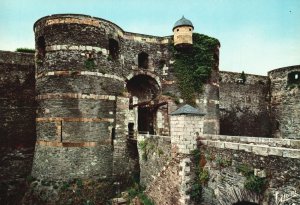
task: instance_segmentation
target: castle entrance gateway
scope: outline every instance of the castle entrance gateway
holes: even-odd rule
[[[156,79],[146,74],[139,74],[134,76],[127,82],[126,86],[131,98],[130,103],[130,109],[136,109],[137,121],[138,125],[137,128],[139,133],[143,133],[156,134],[156,114],[158,106],[158,96],[160,95],[161,89]]]

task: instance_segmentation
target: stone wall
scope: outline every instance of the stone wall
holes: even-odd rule
[[[273,70],[268,73],[271,81],[271,111],[273,116],[274,114],[275,122],[272,131],[275,136],[285,138],[293,138],[300,139],[300,112],[299,114],[300,106],[300,80],[299,82],[300,74],[300,66],[291,66]]]
[[[0,102],[0,142],[1,146],[14,147],[23,146],[33,146],[36,137],[35,130],[35,111],[36,107],[35,100],[34,58],[33,54],[11,52],[5,51],[0,51],[0,93],[1,97]]]
[[[267,76],[262,76],[246,74],[246,81],[243,83],[240,78],[241,74],[239,73],[221,71],[220,76],[220,134],[225,135],[254,136],[263,136],[267,137],[271,136],[272,117],[270,115],[268,105],[269,107],[269,82]]]
[[[171,136],[172,152],[184,154],[189,154],[194,150],[196,149],[196,140],[203,131],[203,116],[191,115],[172,115],[170,125],[171,123]]]
[[[148,170],[153,171],[153,168],[148,168],[145,166],[141,166],[141,175],[144,171],[148,176],[151,175],[151,178],[147,180],[145,185],[147,185],[146,194],[157,204],[175,204],[182,205],[191,204],[190,195],[189,193],[191,188],[191,181],[195,176],[192,164],[192,152],[196,147],[196,140],[199,135],[203,133],[203,125],[204,117],[201,115],[182,113],[185,109],[181,108],[171,115],[170,129],[171,131],[171,147],[170,151],[171,157],[160,164],[160,169],[157,169],[150,173]],[[143,159],[143,155],[147,149],[142,148],[146,146],[142,143],[140,143],[140,150],[142,150],[142,156],[140,153],[140,159]],[[139,161],[142,165],[142,160]]]
[[[0,140],[0,159],[1,163],[0,170],[0,204],[20,204],[26,188],[26,179],[30,174],[32,166],[34,147],[34,143],[36,138],[35,125],[35,115],[36,105],[35,101],[34,56],[33,54],[10,52],[1,50],[0,55]]]
[[[200,148],[202,165],[204,169],[208,170],[209,176],[209,180],[207,184],[203,186],[203,192],[202,194],[203,204],[215,204],[230,205],[242,201],[251,202],[264,205],[287,204],[298,204],[300,200],[299,182],[298,177],[300,173],[299,167],[300,151],[300,140],[293,140],[257,138],[215,135],[203,135],[200,140],[201,144]]]
[[[138,135],[137,141],[138,141],[139,162],[140,168],[140,183],[145,186],[149,185],[157,176],[157,174],[161,172],[166,163],[171,157],[171,141],[170,137],[159,136],[149,135]]]
[[[179,191],[179,185],[181,181],[180,179],[181,177],[179,173],[180,165],[180,159],[173,158],[173,159],[167,162],[164,167],[162,171],[158,173],[153,177],[155,177],[152,183],[148,186],[146,190],[146,194],[156,203],[154,204],[166,204],[179,205],[180,203],[179,201],[181,197]]]

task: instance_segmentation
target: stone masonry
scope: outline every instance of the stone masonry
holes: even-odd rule
[[[203,128],[204,114],[200,113],[187,113],[184,111],[191,111],[183,108],[193,109],[198,112],[196,109],[186,105],[171,114],[171,157],[165,165],[165,166],[160,169],[157,176],[154,175],[152,180],[147,180],[147,188],[146,193],[154,200],[155,204],[173,204],[184,205],[191,204],[190,197],[188,193],[190,189],[190,184],[194,177],[193,174],[191,161],[192,151],[196,149],[197,145],[197,139],[203,132]],[[144,173],[145,166],[141,166],[141,173]],[[163,183],[171,184],[169,187]],[[167,178],[171,181],[166,182]],[[141,176],[143,180],[144,176]]]
[[[174,57],[169,48],[174,43],[173,36],[161,37],[127,32],[117,25],[104,19],[85,15],[67,14],[45,16],[34,23],[35,43],[35,55],[15,52],[0,51],[0,132],[1,158],[6,165],[20,163],[11,157],[11,153],[23,152],[25,146],[30,150],[26,159],[19,167],[26,167],[23,174],[21,170],[14,170],[16,176],[22,176],[20,181],[24,184],[25,178],[30,171],[32,162],[32,176],[43,181],[65,181],[77,179],[94,179],[107,181],[107,187],[114,183],[122,188],[126,187],[132,176],[141,174],[141,182],[149,186],[146,193],[159,204],[185,204],[190,203],[187,193],[192,176],[190,154],[197,146],[196,140],[200,135],[202,144],[201,152],[215,153],[235,163],[245,162],[254,169],[256,174],[266,173],[269,183],[264,194],[258,195],[243,189],[242,185],[246,178],[235,172],[236,164],[221,170],[217,169],[213,160],[207,163],[220,185],[213,183],[213,178],[204,192],[204,201],[212,192],[215,196],[209,204],[218,203],[222,204],[237,203],[237,199],[251,202],[277,204],[299,203],[298,176],[300,126],[299,105],[300,66],[293,66],[280,68],[270,71],[267,76],[261,76],[246,74],[246,82],[241,81],[241,73],[219,72],[219,45],[213,51],[214,61],[210,78],[204,83],[203,93],[196,96],[196,107],[206,115],[169,115],[185,103],[180,97],[178,85],[174,73]],[[11,198],[8,191],[9,183],[16,180],[11,174],[10,167],[0,176],[7,181],[1,184],[5,189],[1,195],[1,200]],[[142,160],[144,156],[138,145],[141,140],[149,140],[155,151],[151,151],[147,162]],[[181,30],[190,37],[193,30]],[[229,182],[223,186],[220,181],[222,177]],[[231,189],[230,199],[224,196]],[[32,161],[32,150],[35,145],[34,159]],[[175,180],[166,187],[170,179]]]
[[[177,94],[176,80],[172,71],[173,67],[172,56],[167,45],[172,42],[172,37],[158,37],[126,32],[113,23],[103,19],[82,15],[67,14],[47,16],[40,19],[33,25],[36,39],[36,88],[38,108],[36,121],[37,133],[36,151],[32,173],[34,177],[58,180],[93,177],[97,175],[103,178],[125,178],[130,176],[134,171],[136,161],[129,158],[128,138],[135,137],[137,132],[169,135],[170,120],[168,114],[174,110],[168,109],[169,100],[162,94],[167,92]],[[207,124],[213,122],[212,126],[206,126],[207,133],[213,134],[218,133],[218,111],[215,105],[217,94],[211,90],[218,88],[212,84],[217,80],[218,61],[215,62],[212,78],[206,87],[206,91],[198,100],[199,106],[206,107],[201,105],[202,100],[213,106],[207,110],[209,118]],[[194,145],[188,145],[191,150]]]
[[[209,173],[209,180],[207,184],[203,189],[203,204],[207,205],[214,204],[230,205],[241,201],[245,201],[265,205],[270,205],[299,204],[300,200],[299,180],[300,146],[300,140],[295,140],[245,137],[214,135],[202,135],[200,139],[201,144],[200,149],[205,166]],[[251,190],[244,185],[251,182],[241,170],[249,170],[253,172],[252,178],[257,180],[261,179],[265,181],[265,184],[259,192]]]

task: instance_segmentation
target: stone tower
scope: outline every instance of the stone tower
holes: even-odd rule
[[[193,33],[194,27],[191,21],[187,19],[184,16],[176,22],[173,27],[174,39],[174,45],[177,46],[183,46],[183,47],[192,45],[193,43],[192,35]]]
[[[36,122],[36,128],[37,138],[32,172],[32,176],[39,179],[54,181],[63,181],[78,178],[82,179],[103,178],[110,182],[125,181],[124,177],[130,178],[134,174],[139,173],[137,150],[136,140],[132,139],[141,133],[170,136],[170,123],[169,114],[177,108],[176,100],[178,92],[172,59],[173,54],[169,49],[170,37],[160,37],[127,32],[112,22],[103,19],[85,15],[71,14],[61,14],[42,17],[34,25],[36,47],[35,66],[37,111]],[[211,80],[204,86],[204,94],[198,97],[196,106],[201,107],[207,114],[203,120],[203,133],[217,133],[218,124],[216,102],[218,98],[218,88],[216,84],[218,77],[218,59],[215,59]],[[192,43],[193,26],[191,22],[183,17],[173,26],[175,45],[191,48]],[[218,57],[218,46],[214,54]]]
[[[273,71],[267,72],[270,79],[270,84],[271,100],[270,102],[272,115],[274,118],[273,134],[277,137],[282,138],[299,139],[300,125],[300,112],[299,114],[300,106],[300,97],[299,93],[300,89],[300,66],[291,66],[271,70]]]
[[[118,33],[122,32],[118,26],[106,21],[83,15],[53,15],[39,19],[34,26],[36,45],[36,87],[38,108],[36,121],[37,133],[37,140],[32,175],[37,178],[56,180],[65,180],[75,178],[90,178],[96,176],[107,178],[112,176],[113,146],[113,137],[115,133],[115,117],[117,100],[124,87],[123,79],[113,74],[109,67],[121,68],[119,61],[109,61],[108,59],[118,58],[119,44]]]

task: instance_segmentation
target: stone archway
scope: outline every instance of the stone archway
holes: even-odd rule
[[[217,200],[220,204],[225,205],[258,205],[260,200],[260,199],[259,195],[244,188],[239,186],[234,186],[227,183],[225,183],[217,186],[217,187],[214,191]]]
[[[155,134],[156,114],[157,109],[156,104],[157,100],[161,93],[161,88],[159,84],[156,79],[151,76],[142,73],[132,76],[127,82],[126,87],[131,97],[135,97],[137,100],[137,102],[129,101],[131,102],[130,107],[131,109],[136,108],[137,110],[137,115],[138,131],[141,133],[146,133]]]

